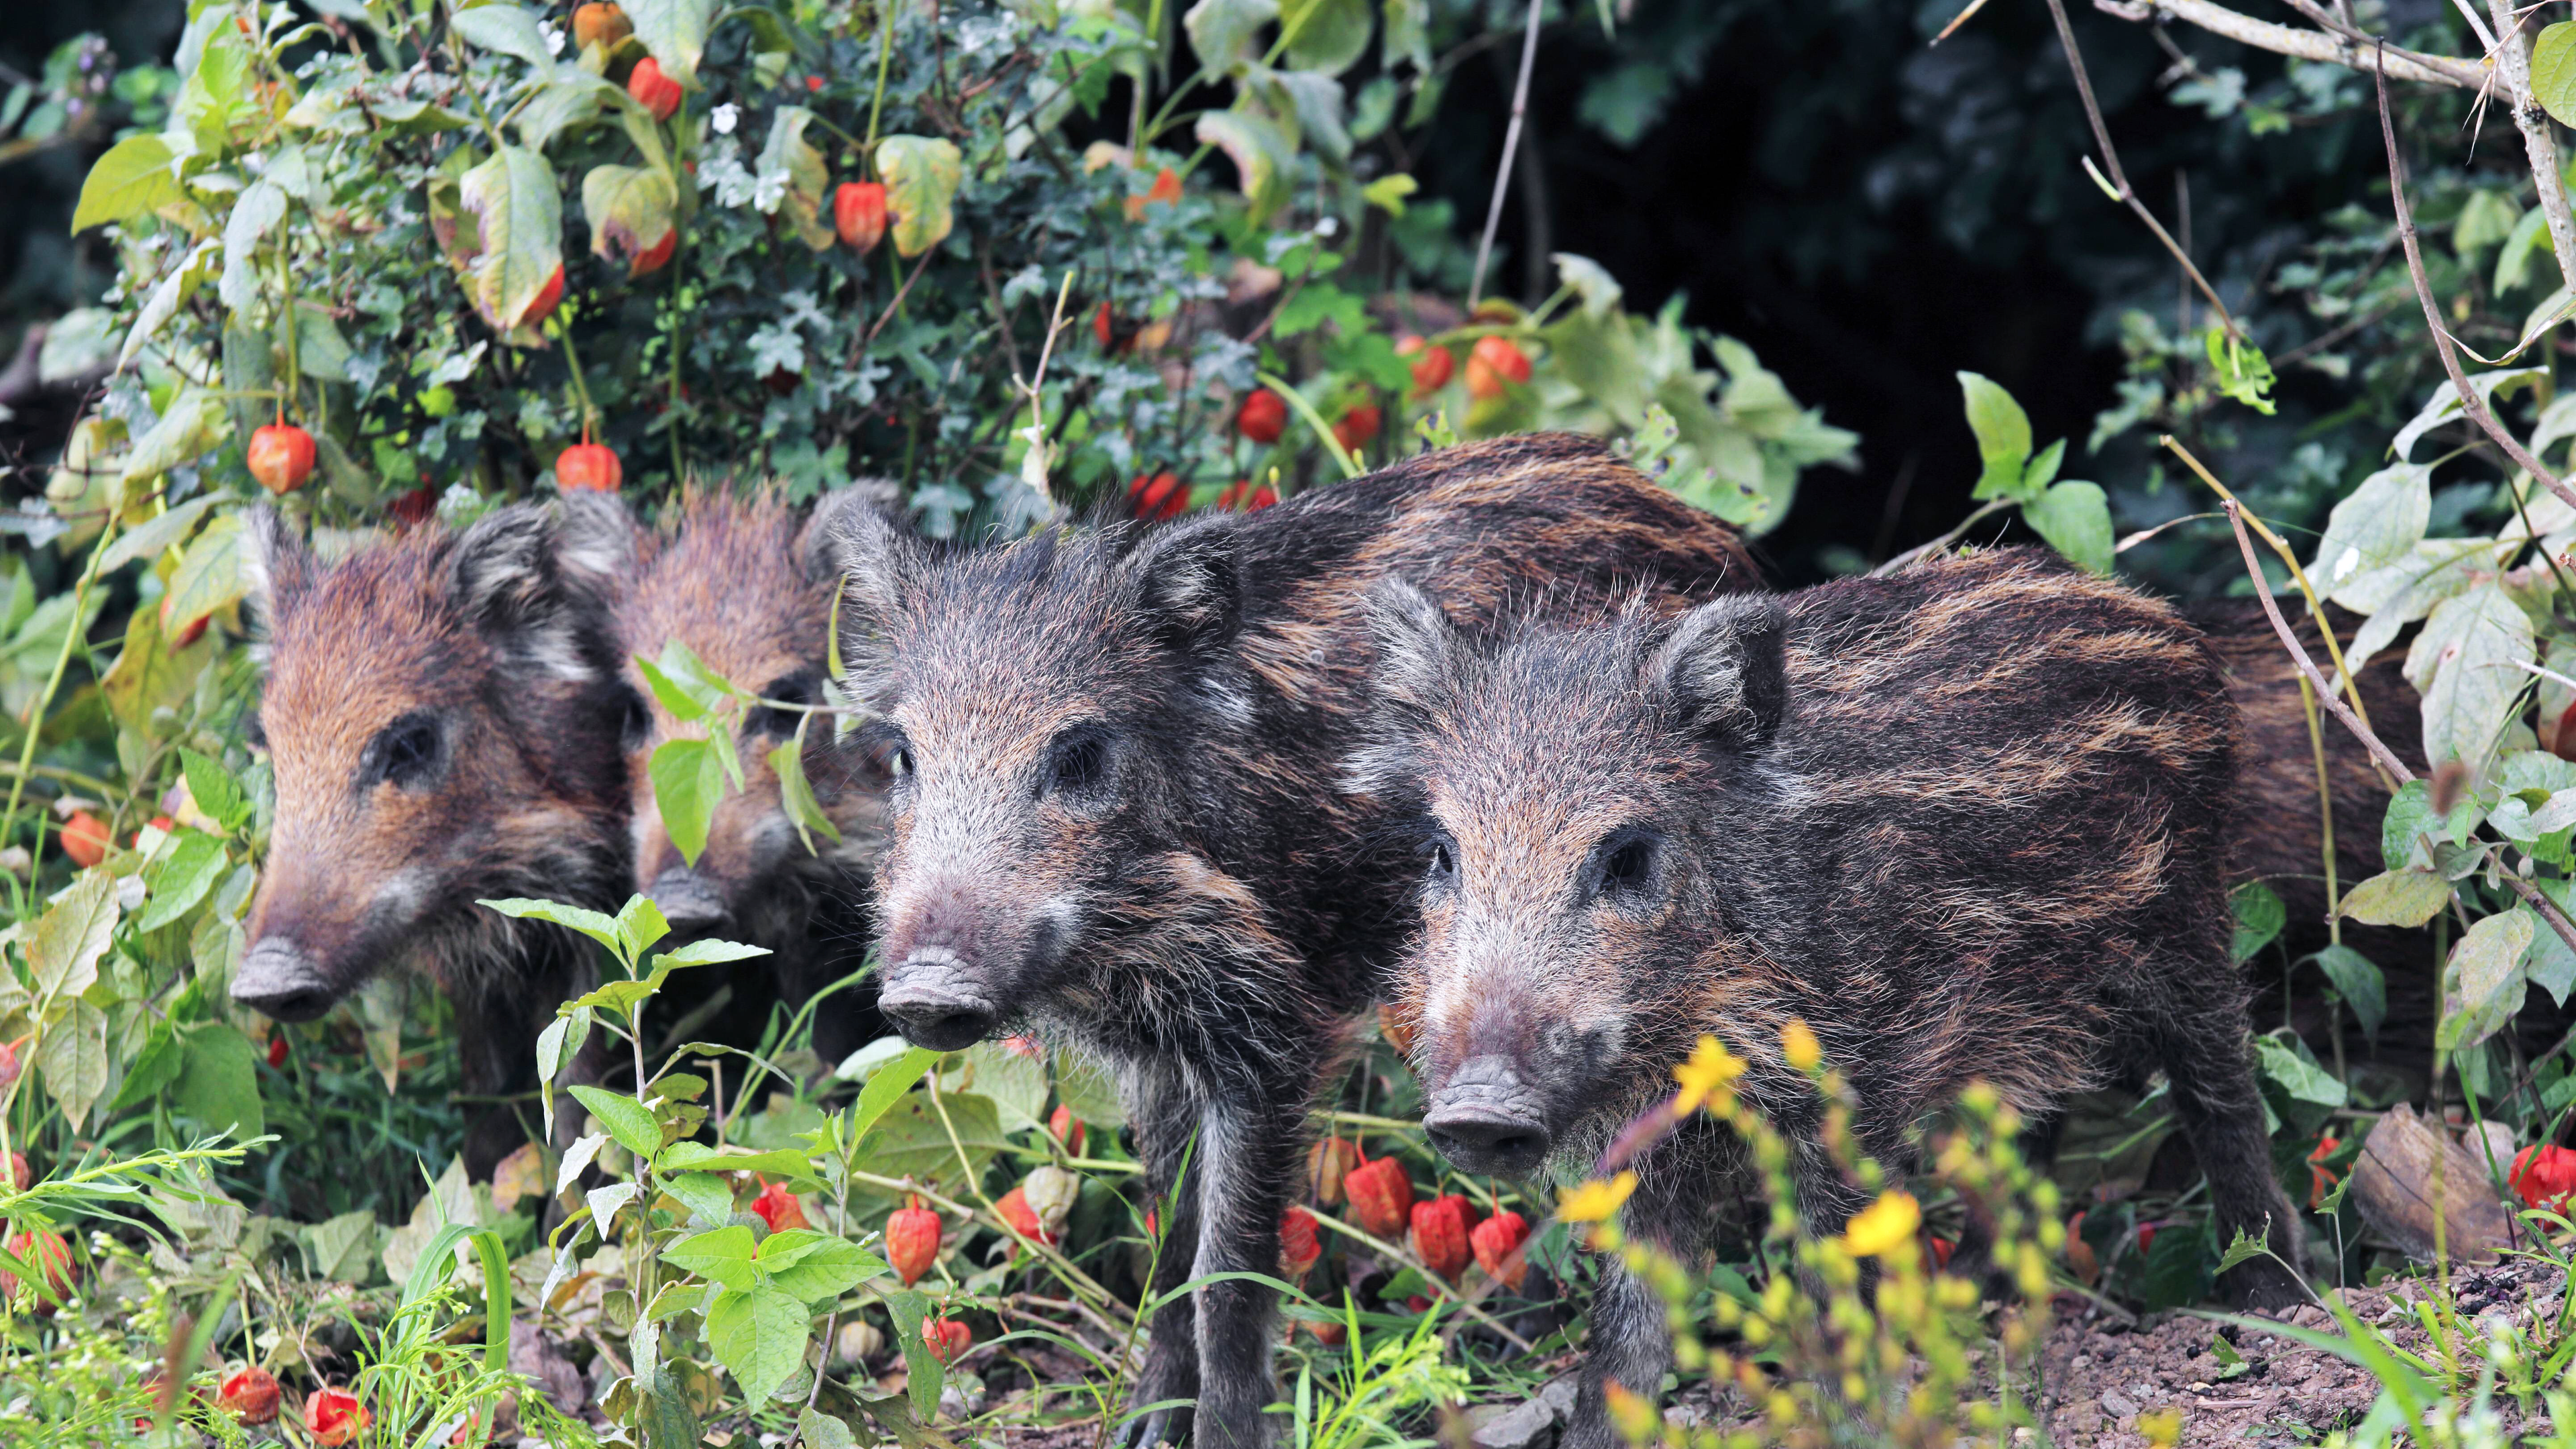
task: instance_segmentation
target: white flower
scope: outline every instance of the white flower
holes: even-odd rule
[[[550,57],[559,57],[568,41],[565,31],[550,23],[541,21],[538,26],[540,34]]]
[[[721,135],[729,135],[734,132],[739,118],[739,107],[732,103],[726,103],[715,107],[711,114],[711,121],[714,131]]]

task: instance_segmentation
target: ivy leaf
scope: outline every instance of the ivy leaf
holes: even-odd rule
[[[900,256],[918,256],[946,238],[953,227],[952,203],[961,183],[963,159],[958,147],[948,140],[898,134],[880,141],[876,155],[878,169],[888,189],[887,205],[892,221],[892,235]]]
[[[457,183],[460,208],[477,219],[477,253],[467,273],[467,291],[480,316],[497,332],[510,333],[527,321],[529,312],[561,268],[561,203],[551,168],[540,154],[520,146],[502,145],[493,156],[465,173]]]
[[[586,174],[582,190],[583,211],[592,235],[591,251],[604,260],[632,262],[667,239],[673,229],[677,195],[670,176],[659,168],[602,164]]]
[[[1971,496],[1977,500],[2019,496],[2033,445],[2027,414],[2006,389],[1977,373],[1961,371],[1956,374],[1963,391],[1967,420],[1976,438],[1984,468]]]
[[[22,944],[39,996],[57,1000],[78,996],[97,980],[97,963],[109,947],[118,913],[114,880],[103,871],[85,871],[44,913]]]
[[[2039,497],[2023,506],[2023,518],[2056,552],[2087,571],[2101,576],[2111,574],[2115,559],[2115,537],[2105,493],[2098,485],[2085,481],[2065,481],[2050,486]],[[2051,457],[2064,443],[2052,444]]]
[[[812,1327],[804,1302],[777,1287],[762,1283],[745,1290],[727,1289],[708,1304],[705,1315],[706,1341],[718,1360],[734,1376],[747,1404],[763,1404],[801,1365]]]
[[[159,135],[146,134],[129,137],[107,150],[93,166],[83,184],[70,230],[76,234],[91,227],[112,222],[128,222],[151,215],[159,206],[188,199],[171,168],[176,155]]]
[[[2410,869],[2385,872],[2356,885],[2338,906],[2339,914],[2367,924],[2410,927],[2422,926],[2440,912],[2450,899],[2450,884],[2441,876],[2429,871]]]
[[[648,761],[648,774],[655,790],[655,802],[667,836],[691,867],[706,845],[714,810],[723,793],[723,769],[714,746],[704,739],[673,739],[658,745]]]
[[[617,1142],[639,1158],[650,1159],[662,1146],[660,1124],[643,1104],[634,1098],[593,1086],[576,1084],[568,1089],[602,1124]]]

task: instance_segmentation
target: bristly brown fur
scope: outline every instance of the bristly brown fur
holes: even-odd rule
[[[1420,812],[1430,847],[1419,938],[1398,976],[1435,1137],[1454,1119],[1483,1152],[1497,1119],[1557,1145],[1561,1170],[1581,1174],[1633,1113],[1671,1090],[1670,1068],[1710,1032],[1756,1063],[1741,1089],[1795,1139],[1802,1211],[1832,1231],[1862,1200],[1821,1147],[1817,1097],[1779,1058],[1780,1028],[1803,1018],[1853,1084],[1864,1147],[1901,1166],[1917,1123],[1974,1079],[2037,1120],[2086,1087],[2162,1071],[2211,1185],[2220,1234],[2266,1231],[2295,1262],[2296,1219],[2273,1180],[2250,1063],[2244,990],[2229,958],[2225,866],[2235,775],[2236,715],[2206,643],[2168,607],[2031,550],[2004,550],[1765,600],[1719,601],[1680,618],[1643,604],[1585,624],[1562,615],[1465,635],[1397,590],[1382,606],[1377,736],[1353,770],[1376,797]],[[1684,1133],[1643,1161],[1629,1229],[1691,1251],[1740,1163],[1708,1134]],[[1661,1304],[1616,1281],[1594,1309],[1595,1354],[1573,1443],[1608,1444],[1604,1378],[1650,1391],[1662,1371]],[[2272,1301],[2296,1291],[2277,1271],[2239,1285]]]

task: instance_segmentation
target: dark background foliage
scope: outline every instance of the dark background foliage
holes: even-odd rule
[[[1962,516],[1977,467],[1953,371],[1988,373],[2023,400],[2039,438],[2075,438],[2067,472],[2110,487],[2125,529],[2190,511],[2155,459],[2149,425],[2087,457],[2081,445],[2124,374],[2119,313],[2142,307],[2170,333],[2184,303],[2171,260],[2081,173],[2087,128],[2046,8],[2035,0],[1996,2],[1944,45],[1927,46],[1958,1],[1810,0],[1618,0],[1616,34],[1606,38],[1594,5],[1556,0],[1531,88],[1525,158],[1502,220],[1493,289],[1534,301],[1553,284],[1548,252],[1571,251],[1603,262],[1640,310],[1685,294],[1688,321],[1741,336],[1804,402],[1863,437],[1859,475],[1820,474],[1767,551],[1786,576],[1805,579],[1933,537]],[[2281,275],[2321,240],[2387,222],[2375,118],[2357,81],[2320,100],[2271,58],[2179,27],[2168,38],[2070,4],[2101,101],[2137,186],[2276,357],[2327,330]],[[2378,444],[2430,386],[2418,319],[2401,308],[2341,344],[2362,354],[2345,379],[2285,367],[2276,419],[2233,410],[2200,439],[2277,512],[2310,520],[2378,458]],[[100,123],[0,167],[0,348],[28,326],[91,298],[111,274],[103,238],[64,235],[80,178],[113,129]],[[1521,7],[1493,0],[1486,48],[1457,66],[1423,153],[1398,157],[1471,233],[1485,212],[1510,103]],[[165,59],[182,23],[180,0],[32,0],[0,10],[0,65],[35,76],[54,47],[81,31],[100,31],[120,64]],[[2388,33],[2454,54],[2468,48],[2449,9],[2431,0],[2362,6]],[[2159,545],[2126,561],[2171,588],[2210,592],[2230,581],[2216,551]],[[2406,96],[2416,144],[2460,165],[2465,97]],[[2239,71],[2244,97],[2286,105],[2288,120],[2256,135],[2245,109],[2186,103],[2171,88],[2194,80]],[[20,462],[45,462],[69,418],[35,408],[0,434]],[[2518,164],[2494,132],[2473,164]],[[13,499],[41,481],[24,471],[9,484]],[[2439,221],[2440,186],[2421,203]]]

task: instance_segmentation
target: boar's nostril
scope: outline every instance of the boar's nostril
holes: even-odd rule
[[[1434,1147],[1461,1169],[1474,1173],[1525,1174],[1540,1166],[1552,1143],[1540,1098],[1520,1078],[1505,1058],[1481,1055],[1461,1065],[1435,1099],[1423,1122]]]
[[[981,992],[965,980],[963,965],[951,952],[925,951],[910,957],[890,974],[879,997],[879,1007],[914,1044],[941,1051],[961,1049],[989,1036],[999,1023],[1000,1012]]]
[[[675,933],[688,934],[712,930],[725,925],[731,916],[726,904],[715,887],[702,876],[683,867],[663,871],[646,892]]]
[[[316,962],[292,942],[273,937],[260,942],[247,954],[230,988],[232,999],[278,1021],[297,1022],[319,1018],[338,998]]]

